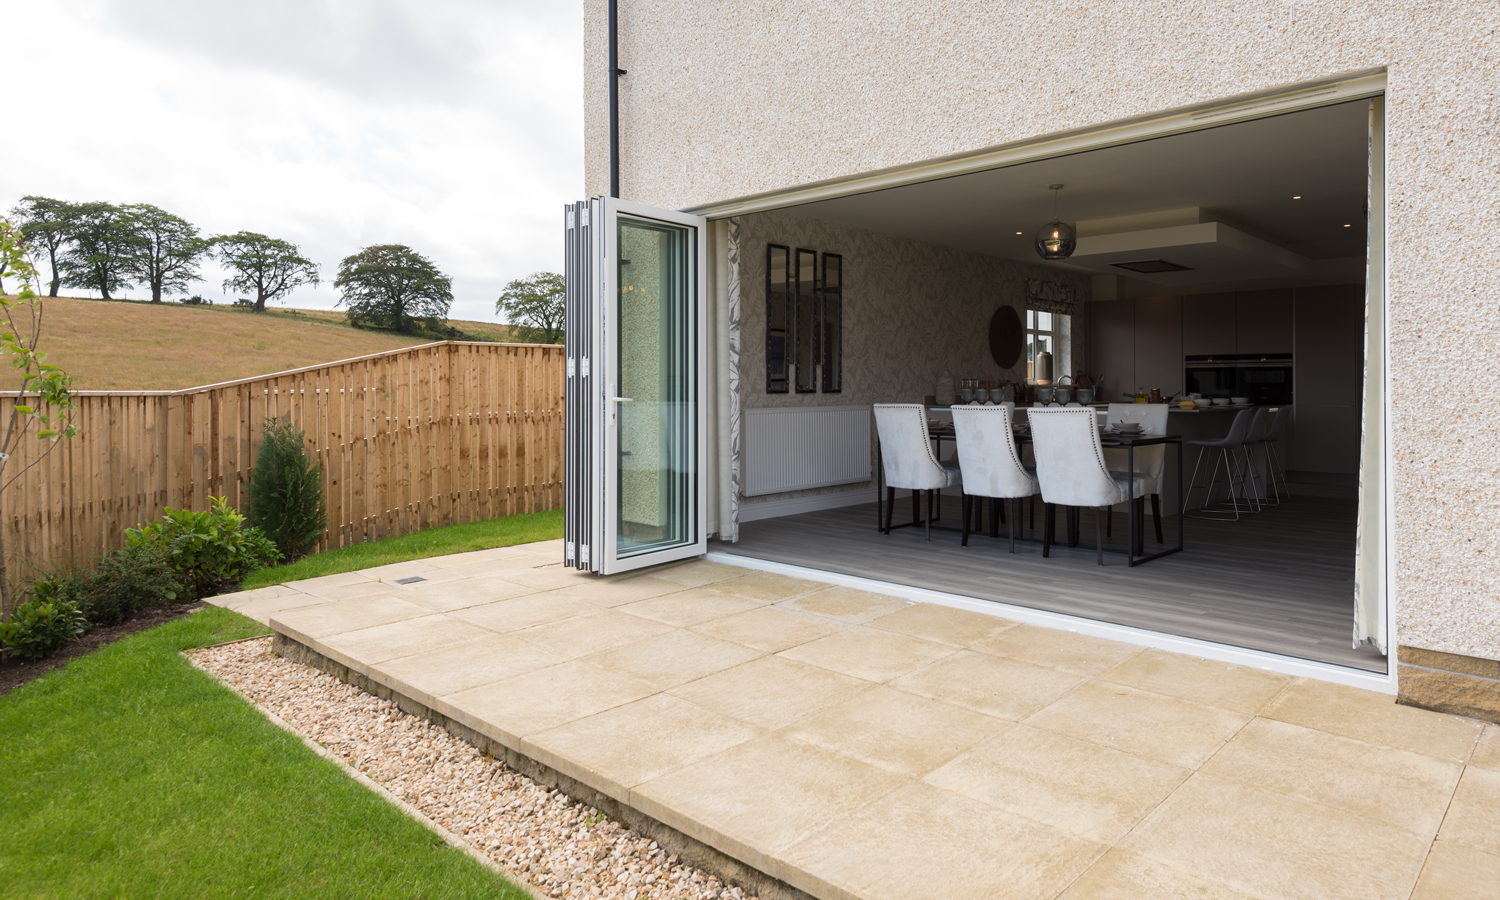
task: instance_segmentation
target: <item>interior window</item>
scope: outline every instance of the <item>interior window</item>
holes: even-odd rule
[[[1070,338],[1071,316],[1028,309],[1026,323],[1026,380],[1035,381],[1035,360],[1038,353],[1045,351],[1053,354],[1053,369],[1052,376],[1054,380],[1071,373],[1071,342]]]

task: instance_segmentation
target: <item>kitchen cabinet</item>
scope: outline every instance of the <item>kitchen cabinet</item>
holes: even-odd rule
[[[1159,388],[1164,397],[1169,397],[1183,390],[1183,352],[1182,331],[1184,298],[1175,296],[1138,299],[1135,306],[1134,387]]]
[[[1135,357],[1135,313],[1136,301],[1130,300],[1091,302],[1087,304],[1089,335],[1087,374],[1095,377],[1104,376],[1102,400],[1121,401],[1120,393],[1136,388]]]
[[[1284,354],[1293,352],[1293,291],[1289,289],[1250,291],[1237,292],[1235,296],[1235,352],[1239,354]]]
[[[1236,353],[1237,304],[1235,293],[1223,293],[1192,295],[1182,298],[1182,355],[1223,355]]]
[[[1296,401],[1294,428],[1293,470],[1354,476],[1358,474],[1364,369],[1364,289],[1361,284],[1296,289],[1294,320],[1295,325],[1294,374]]]

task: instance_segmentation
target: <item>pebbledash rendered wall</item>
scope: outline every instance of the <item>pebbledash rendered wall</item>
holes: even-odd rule
[[[1388,288],[1396,564],[1392,580],[1398,629],[1391,643],[1488,660],[1500,660],[1500,458],[1495,399],[1500,361],[1500,5],[1492,0],[1337,2],[1333,0],[1118,0],[1111,2],[939,2],[935,0],[825,0],[821,2],[619,0],[621,179],[622,197],[674,210],[943,156],[1374,68],[1387,72]],[[608,190],[607,18],[604,0],[585,0],[586,190],[592,197]]]

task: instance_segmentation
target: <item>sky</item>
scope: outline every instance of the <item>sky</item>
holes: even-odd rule
[[[494,303],[508,280],[562,268],[561,204],[582,198],[582,3],[515,0],[262,0],[232,3],[207,0],[8,0],[6,88],[24,114],[9,117],[0,170],[0,211],[31,193],[65,200],[155,204],[215,235],[251,230],[292,241],[322,268],[322,283],[293,291],[284,306],[332,308],[339,298],[332,285],[340,260],[368,244],[407,243],[454,279],[451,318],[494,321]],[[209,263],[192,291],[218,303],[230,298],[220,287],[226,273]],[[28,45],[52,64],[15,64]],[[149,297],[139,286],[124,296]]]

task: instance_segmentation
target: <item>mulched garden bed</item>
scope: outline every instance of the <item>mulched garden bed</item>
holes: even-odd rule
[[[172,604],[141,609],[125,621],[113,626],[93,628],[76,639],[68,642],[52,656],[37,662],[6,656],[0,659],[0,696],[66,664],[73,659],[85,655],[130,635],[179,618],[203,607],[205,603],[195,602],[188,604]]]

